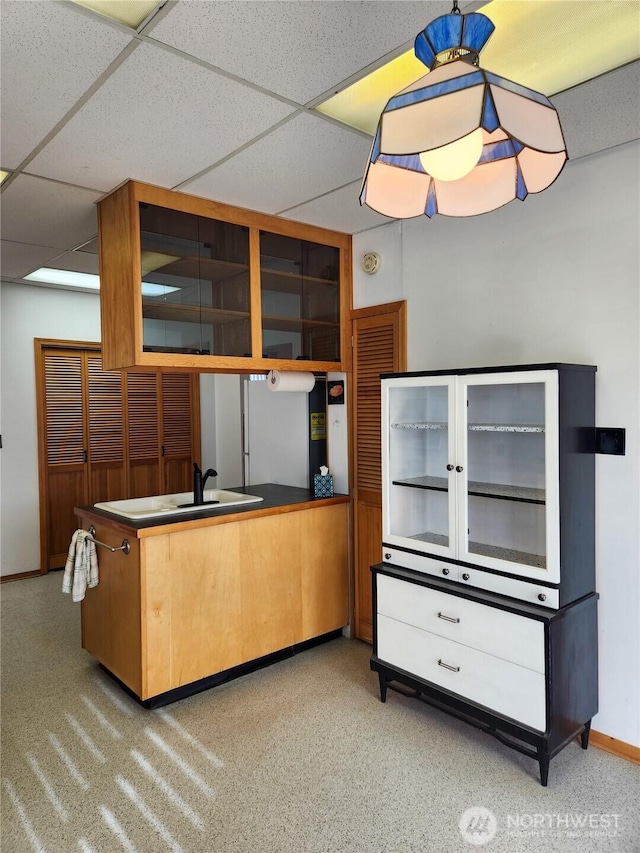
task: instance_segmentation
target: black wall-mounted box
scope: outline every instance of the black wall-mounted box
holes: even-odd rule
[[[595,432],[596,434],[595,451],[602,454],[625,455],[625,428],[596,428]]]

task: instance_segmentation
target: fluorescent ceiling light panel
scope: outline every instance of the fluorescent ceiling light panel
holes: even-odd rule
[[[59,285],[69,287],[79,287],[98,290],[100,286],[99,275],[43,267],[23,277],[25,280]]]
[[[497,27],[482,53],[482,68],[541,93],[549,97],[640,58],[640,18],[637,0],[617,0],[613,2],[555,2],[551,0],[494,0],[474,10],[486,15]],[[381,113],[391,97],[425,75],[425,66],[414,56],[413,45],[410,50],[330,98],[315,109],[373,136]]]
[[[109,18],[134,29],[138,28],[159,4],[157,0],[150,1],[146,0],[72,0],[78,4]]]
[[[0,184],[7,178],[10,173],[6,171],[2,170],[0,170]]]
[[[24,277],[25,280],[62,286],[98,290],[100,286],[100,280],[98,275],[44,267],[39,269]],[[166,295],[180,288],[148,282],[142,282],[142,296],[157,296]]]

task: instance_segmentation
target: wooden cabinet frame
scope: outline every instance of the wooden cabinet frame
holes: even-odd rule
[[[326,372],[349,370],[351,357],[349,313],[351,306],[351,236],[247,210],[129,180],[98,202],[101,298],[102,350],[105,369],[152,366],[175,371],[246,373],[273,369]],[[143,324],[140,263],[141,251],[138,209],[140,202],[249,227],[249,272],[252,357],[159,352],[144,352],[143,347]],[[338,248],[340,253],[340,362],[265,358],[254,354],[262,352],[260,261],[259,233],[261,229],[269,232]]]

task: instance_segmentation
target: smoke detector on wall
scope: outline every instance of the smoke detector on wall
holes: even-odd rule
[[[366,274],[373,275],[379,270],[381,263],[381,256],[375,252],[368,252],[363,255],[361,263],[362,269]]]

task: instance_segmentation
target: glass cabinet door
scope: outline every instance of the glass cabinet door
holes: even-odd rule
[[[463,415],[458,435],[457,461],[462,469],[458,474],[459,559],[509,572],[556,582],[559,577],[557,525],[549,521],[557,518],[557,513],[549,511],[557,506],[558,469],[556,433],[557,415],[557,374],[540,371],[535,373],[489,374],[459,378],[458,412]]]
[[[454,455],[455,435],[453,418],[455,401],[453,379],[445,377],[425,377],[424,379],[392,380],[383,384],[383,425],[387,434],[383,436],[383,470],[385,474],[383,485],[383,536],[385,542],[438,555],[455,556],[455,495],[452,488],[455,484],[452,460]]]
[[[143,332],[143,350],[149,352],[169,352],[205,355],[251,356],[249,264],[249,228],[145,203],[139,203]]]
[[[260,270],[262,317],[262,355],[266,357],[340,362],[340,293],[339,276],[340,252],[338,248],[273,233],[260,231]]]

